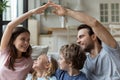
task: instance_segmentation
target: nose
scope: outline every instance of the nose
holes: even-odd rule
[[[25,44],[29,44],[29,41],[27,40],[25,40]]]
[[[76,42],[79,44],[80,44],[81,40],[80,42],[80,38],[79,40],[78,38]]]
[[[29,40],[24,41],[27,43],[29,43]]]

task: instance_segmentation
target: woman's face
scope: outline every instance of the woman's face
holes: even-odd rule
[[[22,52],[26,52],[30,44],[29,42],[30,40],[30,34],[27,32],[23,32],[25,33],[22,33],[17,37],[13,43],[17,50],[17,51],[21,53]]]
[[[65,60],[62,54],[60,54],[60,57],[58,62],[59,64],[60,69],[65,70],[67,70],[69,66],[68,65]]]
[[[33,65],[33,69],[36,70],[47,70],[49,67],[48,68],[49,62],[47,55],[43,54],[44,55],[40,55],[37,59],[37,60],[34,61]]]

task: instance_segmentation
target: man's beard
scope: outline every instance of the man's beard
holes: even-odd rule
[[[92,44],[90,44],[86,46],[83,50],[86,52],[91,52],[91,51],[94,47],[94,45]]]

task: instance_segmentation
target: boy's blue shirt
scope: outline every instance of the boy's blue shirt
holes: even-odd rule
[[[59,69],[58,68],[55,74],[55,75],[57,79],[58,80],[88,80],[83,72],[79,72],[81,73],[75,76],[71,76],[65,71]]]

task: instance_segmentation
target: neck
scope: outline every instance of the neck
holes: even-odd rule
[[[75,76],[79,74],[81,72],[79,70],[75,69],[71,69],[73,68],[69,69],[68,74],[71,76]]]
[[[36,71],[36,76],[39,77],[45,77],[46,75],[46,71]]]
[[[99,44],[95,44],[94,48],[90,51],[90,56],[93,58],[95,58],[100,52],[102,48],[103,47]]]
[[[18,54],[17,58],[22,58],[22,53],[20,52],[16,53]]]

